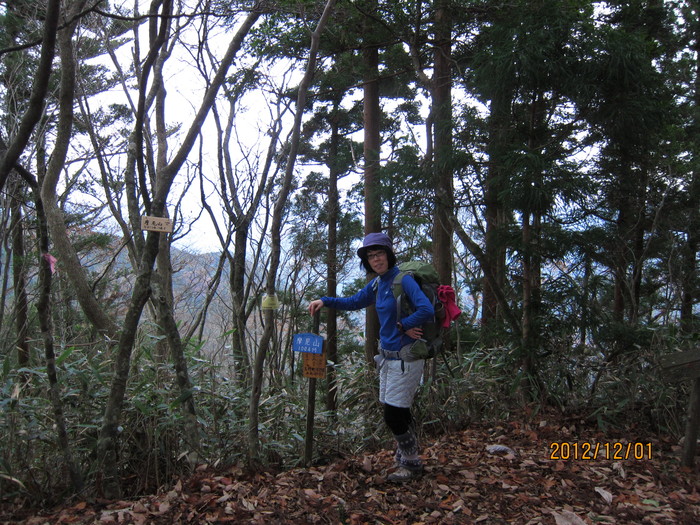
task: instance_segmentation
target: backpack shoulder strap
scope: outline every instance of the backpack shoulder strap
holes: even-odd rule
[[[398,322],[401,318],[404,296],[404,292],[402,284],[402,280],[405,275],[413,275],[413,272],[409,271],[400,271],[395,277],[393,281],[392,286],[393,294],[396,302],[397,312],[396,316]]]
[[[400,271],[395,277],[392,284],[392,288],[395,299],[399,298],[403,291],[402,280],[405,275],[412,275],[412,272],[408,271]]]

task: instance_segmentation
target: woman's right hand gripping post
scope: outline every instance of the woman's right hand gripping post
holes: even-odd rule
[[[311,316],[314,316],[324,305],[323,301],[321,299],[317,299],[317,300],[312,301],[309,305],[308,309]]]

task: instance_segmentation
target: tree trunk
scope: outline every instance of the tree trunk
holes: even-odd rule
[[[521,331],[522,349],[523,353],[522,362],[523,371],[528,374],[532,365],[531,358],[533,333],[532,322],[532,294],[533,281],[532,272],[532,252],[531,239],[532,237],[530,221],[531,217],[529,210],[524,210],[522,215],[522,245],[522,312]]]
[[[11,183],[12,188],[9,197],[11,212],[11,222],[9,230],[12,237],[12,260],[15,315],[17,359],[18,367],[22,368],[30,366],[30,349],[28,339],[28,302],[26,286],[26,254],[24,244],[24,227],[19,190],[19,184]]]
[[[27,109],[21,120],[16,135],[10,140],[4,155],[0,161],[0,191],[4,187],[10,172],[19,160],[29,140],[36,125],[42,117],[44,109],[44,101],[48,90],[55,51],[61,0],[47,0],[41,53]]]
[[[532,167],[524,172],[526,191],[532,194],[525,196],[526,205],[522,212],[522,279],[523,283],[522,316],[522,367],[526,380],[524,387],[525,400],[534,400],[535,395],[542,392],[543,385],[539,378],[537,354],[541,341],[541,263],[542,259],[540,246],[541,236],[541,217],[544,212],[541,194],[543,182],[539,167]],[[530,155],[544,155],[544,130],[546,129],[544,95],[536,92],[531,98],[528,145]]]
[[[524,399],[533,400],[536,393],[533,388],[540,389],[542,385],[538,378],[539,373],[536,356],[541,338],[539,317],[540,313],[541,273],[538,243],[540,234],[539,229],[540,217],[529,210],[524,210],[522,224],[522,241],[523,245],[522,264],[522,285],[523,289],[521,334],[522,342],[522,353],[521,366],[527,382],[523,385]]]
[[[178,400],[181,405],[185,423],[184,434],[191,460],[195,460],[199,450],[199,427],[197,421],[194,399],[194,392],[190,381],[183,343],[181,339],[178,327],[173,315],[172,297],[163,281],[162,271],[153,274],[151,299],[155,302],[158,316],[158,323],[168,343],[176,376],[176,382],[179,392]]]
[[[340,207],[338,192],[338,148],[340,137],[337,115],[340,110],[340,105],[336,102],[333,108],[333,113],[330,119],[331,135],[328,157],[328,247],[326,254],[326,269],[328,276],[328,281],[326,287],[326,294],[330,297],[335,297],[338,292],[338,219]],[[326,352],[328,360],[333,364],[329,366],[327,374],[328,392],[326,396],[326,409],[334,413],[338,407],[338,388],[335,370],[338,363],[338,312],[331,308],[326,308]]]
[[[49,396],[53,410],[54,423],[57,435],[57,443],[69,475],[74,492],[79,493],[84,489],[84,482],[82,474],[78,465],[74,459],[68,436],[56,366],[56,360],[53,333],[51,298],[52,268],[46,257],[49,253],[49,240],[46,219],[41,201],[39,198],[36,203],[36,210],[38,222],[39,246],[39,295],[37,303],[37,312],[44,348],[46,369],[49,386]]]
[[[512,102],[512,92],[504,87],[492,97],[489,121],[488,158],[486,179],[484,185],[485,220],[486,224],[484,254],[488,271],[483,267],[484,272],[492,275],[494,279],[483,278],[482,324],[487,327],[496,325],[504,316],[497,295],[503,291],[505,284],[505,247],[502,233],[506,225],[506,211],[501,195],[507,179],[506,157],[509,141],[508,137],[511,118],[510,109]]]
[[[634,318],[634,282],[635,278],[633,269],[638,262],[633,259],[637,253],[635,240],[638,227],[643,227],[638,224],[639,214],[644,212],[638,207],[640,199],[638,194],[642,186],[637,180],[632,168],[632,162],[629,152],[623,152],[615,198],[617,211],[616,234],[614,252],[614,285],[612,318],[618,326],[614,349],[609,357],[612,361],[619,355],[630,349],[630,341],[626,336],[627,330],[623,327],[628,323],[632,323]]]
[[[579,343],[581,348],[585,348],[587,343],[588,333],[590,322],[590,306],[592,295],[591,291],[592,259],[588,253],[584,253],[584,272],[581,287],[579,326]]]
[[[648,167],[642,166],[642,176],[637,179],[636,184],[636,192],[635,205],[636,215],[630,241],[633,256],[631,278],[630,309],[630,322],[634,327],[639,323],[639,315],[641,295],[641,289],[645,257],[646,259],[645,250],[646,214],[648,186]]]
[[[5,312],[7,303],[9,298],[8,290],[10,289],[10,276],[12,264],[11,261],[12,256],[11,241],[11,231],[10,227],[11,217],[11,213],[10,206],[6,204],[11,197],[7,196],[4,198],[0,199],[0,205],[2,209],[0,221],[0,230],[2,234],[0,237],[0,250],[3,256],[0,262],[1,273],[0,278],[1,283],[0,288],[0,311]],[[0,334],[5,334],[5,316],[0,316]]]
[[[234,344],[232,350],[234,365],[238,381],[243,385],[249,385],[250,379],[250,364],[248,354],[246,327],[246,307],[245,278],[247,245],[249,233],[249,223],[245,221],[239,221],[234,236],[234,253],[231,259],[232,269],[230,276],[230,287],[232,298],[234,323],[236,330],[234,336]]]
[[[365,218],[364,233],[367,234],[381,231],[382,225],[381,215],[382,211],[380,185],[380,152],[381,146],[380,121],[379,70],[379,49],[372,41],[373,32],[376,28],[374,20],[368,16],[363,19],[364,26],[363,33],[366,37],[366,41],[362,50],[363,66],[363,92],[364,106],[363,110],[364,132],[364,192],[365,202],[364,206]],[[374,356],[377,352],[377,345],[379,337],[379,322],[375,308],[372,306],[366,309],[365,318],[365,355],[367,363],[372,365]],[[376,0],[372,0],[368,5],[368,13],[376,13],[377,5]]]
[[[442,284],[452,284],[453,248],[453,229],[449,220],[450,216],[454,215],[454,199],[452,157],[452,107],[451,94],[452,80],[451,35],[451,17],[448,9],[449,1],[439,0],[436,4],[434,23],[435,50],[434,55],[434,71],[432,91],[432,101],[434,120],[434,143],[433,172],[435,192],[435,212],[433,220],[433,260]]]
[[[683,259],[683,274],[682,293],[680,313],[680,327],[683,334],[689,336],[698,332],[698,322],[693,313],[694,308],[699,299],[698,294],[699,285],[697,252],[700,248],[700,213],[698,209],[700,205],[700,178],[697,171],[693,175],[693,187],[689,191],[693,194],[689,211],[691,218],[686,236],[686,244]]]
[[[328,165],[329,169],[328,214],[327,280],[327,295],[334,298],[337,294],[337,230],[339,217],[338,168],[339,126],[336,113],[340,110],[339,103],[334,103],[334,111],[330,120],[331,130]],[[334,414],[337,409],[337,386],[336,367],[338,363],[337,318],[337,311],[333,309],[326,309],[327,323],[326,328],[327,342],[326,340],[327,358],[332,364],[327,371],[327,381],[328,387],[326,401],[326,408]]]
[[[689,336],[699,330],[700,324],[693,312],[695,306],[700,299],[700,277],[698,273],[698,262],[697,255],[700,248],[700,170],[695,163],[692,172],[688,192],[688,211],[689,217],[686,235],[686,244],[683,257],[683,266],[682,295],[680,311],[680,325],[682,333]],[[694,24],[693,45],[696,59],[695,66],[695,81],[693,87],[694,120],[693,124],[694,135],[690,141],[694,145],[696,158],[700,157],[700,112],[700,24],[696,20]],[[697,8],[699,3],[694,2]]]

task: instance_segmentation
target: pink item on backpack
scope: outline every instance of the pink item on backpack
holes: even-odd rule
[[[441,285],[437,287],[437,294],[438,298],[443,304],[445,313],[445,317],[442,323],[442,327],[446,328],[450,326],[451,322],[458,318],[462,314],[461,310],[456,303],[456,295],[454,289],[448,285]]]

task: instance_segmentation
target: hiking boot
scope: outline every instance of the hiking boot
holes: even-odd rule
[[[401,466],[395,471],[388,475],[387,479],[389,482],[400,483],[408,482],[409,481],[420,478],[422,476],[423,472],[422,468],[418,469],[409,469],[405,467]]]
[[[401,466],[401,462],[402,456],[400,449],[397,448],[397,449],[394,455],[394,467],[398,467],[397,468]]]

